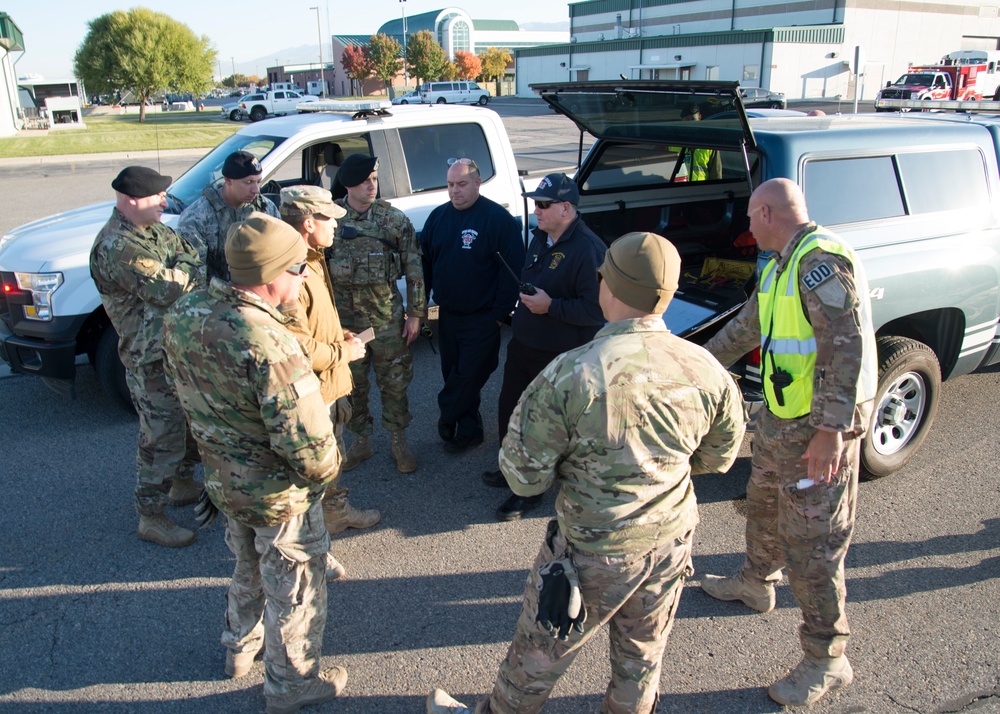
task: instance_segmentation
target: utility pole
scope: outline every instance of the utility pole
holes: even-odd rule
[[[405,11],[405,6],[406,0],[399,0],[401,5],[402,17],[403,47],[404,80],[404,84],[408,90],[408,70],[406,58],[407,46],[407,27]]]
[[[317,24],[317,28],[319,44],[320,73],[321,89],[321,98],[326,98],[326,89],[323,56],[323,45],[319,5],[309,8],[316,11]]]

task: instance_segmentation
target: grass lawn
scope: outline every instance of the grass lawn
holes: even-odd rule
[[[161,114],[147,114],[145,122],[140,124],[136,113],[120,116],[105,115],[85,117],[86,129],[49,130],[48,135],[31,136],[25,135],[0,140],[0,157],[22,157],[113,152],[202,148],[210,149],[246,124],[215,120],[220,115],[216,107],[214,111]]]

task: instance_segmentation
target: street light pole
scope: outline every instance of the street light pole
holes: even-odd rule
[[[319,44],[320,71],[321,89],[321,97],[325,99],[326,97],[326,89],[323,56],[323,46],[320,13],[319,5],[309,8],[316,11],[317,23],[317,28]]]
[[[406,0],[399,0],[401,5],[402,17],[403,45],[404,82],[404,84],[408,90],[408,70],[406,58],[407,46],[407,28],[405,10],[405,4]]]
[[[236,72],[235,69],[235,62],[234,57],[231,57],[232,66],[233,76],[235,77]]]

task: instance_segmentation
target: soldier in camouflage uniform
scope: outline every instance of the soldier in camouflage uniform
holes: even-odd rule
[[[282,189],[280,209],[283,220],[299,232],[307,244],[308,274],[295,304],[282,307],[283,313],[293,318],[288,327],[298,338],[303,349],[310,357],[313,369],[320,380],[322,397],[330,412],[339,446],[342,442],[343,427],[351,417],[353,410],[351,402],[352,381],[349,363],[364,358],[366,346],[352,333],[343,329],[333,300],[332,289],[323,251],[331,246],[338,219],[344,216],[345,210],[332,202],[331,191],[315,186],[295,186]],[[324,517],[327,529],[331,536],[350,528],[366,528],[377,524],[381,517],[379,511],[374,509],[360,510],[348,503],[349,489],[341,486],[339,472],[327,487],[323,500]],[[345,576],[346,570],[331,553],[327,560],[327,574],[329,581]]]
[[[845,652],[849,631],[845,608],[844,561],[854,526],[861,440],[871,419],[877,374],[869,295],[863,268],[851,250],[838,237],[810,222],[802,191],[792,181],[777,179],[759,185],[749,201],[750,228],[761,250],[778,251],[763,270],[758,291],[731,322],[704,346],[727,366],[760,345],[766,407],[759,413],[748,488],[747,555],[740,572],[732,577],[705,576],[701,586],[709,595],[724,600],[739,600],[754,610],[769,612],[775,605],[775,585],[781,581],[782,566],[787,567],[791,589],[804,616],[799,635],[805,656],[796,668],[769,688],[769,696],[785,705],[811,704],[832,689],[850,684],[854,676]]]
[[[693,532],[699,517],[690,474],[726,471],[736,459],[744,431],[743,402],[732,378],[705,350],[668,333],[661,316],[678,285],[680,258],[671,244],[653,233],[631,233],[610,245],[601,268],[600,305],[609,322],[591,342],[556,357],[527,388],[513,414],[500,456],[501,468],[515,494],[540,495],[558,480],[557,514],[528,578],[516,633],[489,697],[478,702],[476,714],[526,714],[540,711],[554,686],[586,641],[606,622],[610,627],[612,676],[601,711],[616,714],[649,714],[656,709],[662,656],[685,579],[689,576]],[[579,629],[558,640],[538,620],[546,564],[567,556],[577,571],[585,615]],[[427,712],[459,712],[469,710],[439,689],[428,696]]]
[[[96,238],[90,254],[90,270],[105,309],[119,336],[119,355],[124,366],[130,393],[141,423],[136,470],[135,506],[139,517],[138,535],[141,539],[170,547],[183,547],[194,541],[194,532],[176,525],[164,512],[167,504],[182,505],[197,501],[202,487],[192,478],[199,457],[171,382],[165,376],[163,366],[162,333],[163,314],[181,295],[202,284],[203,267],[193,247],[159,220],[167,205],[165,192],[172,179],[148,168],[132,166],[121,171],[112,184],[116,192],[116,208]]]
[[[419,335],[421,318],[427,317],[427,305],[420,250],[412,224],[404,213],[378,198],[378,158],[361,154],[347,156],[334,181],[347,194],[334,201],[346,210],[346,216],[340,220],[333,245],[325,250],[337,307],[343,326],[356,334],[373,327],[376,339],[369,343],[366,358],[352,363],[354,413],[347,427],[355,437],[344,459],[343,471],[350,471],[372,456],[373,419],[369,409],[369,370],[373,368],[382,400],[382,425],[390,432],[392,452],[398,471],[411,474],[416,468],[416,461],[406,442],[405,430],[412,418],[408,406],[407,390],[413,374],[410,346]],[[407,290],[406,315],[396,281],[405,275]]]
[[[202,195],[182,212],[179,221],[177,231],[195,246],[207,272],[207,281],[214,277],[229,281],[229,272],[224,249],[228,229],[233,224],[245,220],[251,212],[258,211],[274,217],[280,217],[278,210],[270,200],[259,192],[262,176],[262,166],[254,155],[245,151],[237,151],[227,157],[222,168],[223,183],[219,186],[211,185],[202,190]]]
[[[344,686],[348,673],[340,667],[319,671],[327,607],[324,560],[330,546],[321,508],[322,493],[338,472],[340,457],[319,381],[279,305],[296,302],[307,269],[306,246],[300,235],[286,224],[261,213],[252,213],[245,222],[233,225],[225,246],[232,283],[214,278],[207,289],[195,292],[176,303],[164,322],[164,342],[170,371],[204,459],[206,492],[226,518],[226,543],[236,557],[222,642],[227,647],[226,672],[235,679],[246,675],[263,648],[267,713],[282,714],[335,697]]]

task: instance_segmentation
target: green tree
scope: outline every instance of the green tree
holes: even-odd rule
[[[372,76],[373,70],[370,58],[369,48],[351,44],[346,47],[341,59],[341,64],[345,71],[352,81],[352,96],[353,94],[353,83],[358,82],[359,93],[363,83],[368,77]]]
[[[252,78],[240,73],[236,73],[222,80],[222,86],[230,88],[245,87],[249,86]]]
[[[374,76],[382,80],[387,88],[402,69],[401,45],[398,41],[384,34],[376,34],[371,37],[369,43],[369,52]]]
[[[139,122],[145,122],[145,102],[157,91],[202,93],[211,86],[216,60],[216,53],[207,37],[195,35],[189,27],[164,14],[139,7],[126,11],[118,10],[98,17],[88,23],[89,29],[74,58],[74,72],[93,93],[133,92],[140,107]]]
[[[460,72],[455,62],[447,62],[442,70],[439,78],[448,81],[453,81],[460,78]]]
[[[458,71],[458,78],[468,80],[473,80],[479,77],[482,71],[482,62],[480,58],[471,52],[461,51],[456,51],[454,63]]]
[[[406,59],[411,75],[423,81],[433,81],[441,78],[443,69],[448,61],[444,51],[437,42],[433,33],[427,30],[422,30],[408,38]]]
[[[512,56],[508,50],[504,48],[489,47],[484,52],[480,53],[479,57],[482,62],[482,76],[485,81],[496,80],[496,96],[501,96],[501,85],[500,80],[505,75],[507,66],[513,60]]]

